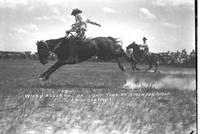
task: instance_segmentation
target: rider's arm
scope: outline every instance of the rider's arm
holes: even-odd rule
[[[87,23],[88,23],[99,26],[100,28],[101,25],[88,19],[87,18]]]
[[[66,30],[66,32],[67,36],[70,32],[75,32],[76,31],[75,28],[71,28],[70,30]]]

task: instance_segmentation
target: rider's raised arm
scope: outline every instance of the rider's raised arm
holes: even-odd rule
[[[88,19],[87,18],[87,23],[88,23],[99,26],[100,28],[101,25]]]

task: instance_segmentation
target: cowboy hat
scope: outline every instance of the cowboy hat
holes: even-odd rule
[[[147,40],[147,38],[145,37],[143,37],[143,40]]]
[[[72,10],[71,15],[75,15],[83,12],[79,9],[77,8],[76,8]]]

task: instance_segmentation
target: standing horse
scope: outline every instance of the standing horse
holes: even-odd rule
[[[158,72],[157,71],[159,64],[159,56],[160,58],[159,54],[151,53],[145,53],[145,51],[141,49],[141,45],[139,45],[134,42],[125,48],[128,50],[129,49],[133,49],[132,56],[131,54],[132,62],[132,68],[134,72],[135,68],[137,70],[141,70],[135,66],[137,65],[137,64],[143,61],[141,61],[142,57],[144,60],[145,61],[149,64],[149,68],[148,68],[144,71],[146,72],[152,68],[154,65],[155,69],[154,72]]]
[[[52,73],[56,70],[62,66],[66,64],[75,64],[89,59],[93,56],[98,56],[100,60],[101,59],[116,59],[117,62],[119,67],[122,71],[125,71],[125,66],[121,65],[120,61],[119,60],[120,57],[124,57],[130,62],[131,59],[127,56],[125,52],[122,48],[119,42],[116,38],[108,37],[96,37],[96,38],[84,40],[79,40],[72,38],[62,38],[54,40],[41,41],[37,41],[36,46],[37,44],[37,48],[39,59],[42,64],[46,64],[48,61],[49,52],[51,51],[55,53],[57,56],[57,62],[48,69],[47,71],[40,75],[40,79],[47,80]],[[77,57],[77,61],[76,63],[72,63],[69,59],[72,49],[69,47],[73,47],[73,55]],[[57,49],[57,47],[58,42],[60,45]],[[56,50],[55,49],[56,46]]]

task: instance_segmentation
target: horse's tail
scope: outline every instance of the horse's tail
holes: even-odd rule
[[[108,38],[112,40],[115,44],[122,46],[122,41],[118,38],[114,38],[110,36]]]

